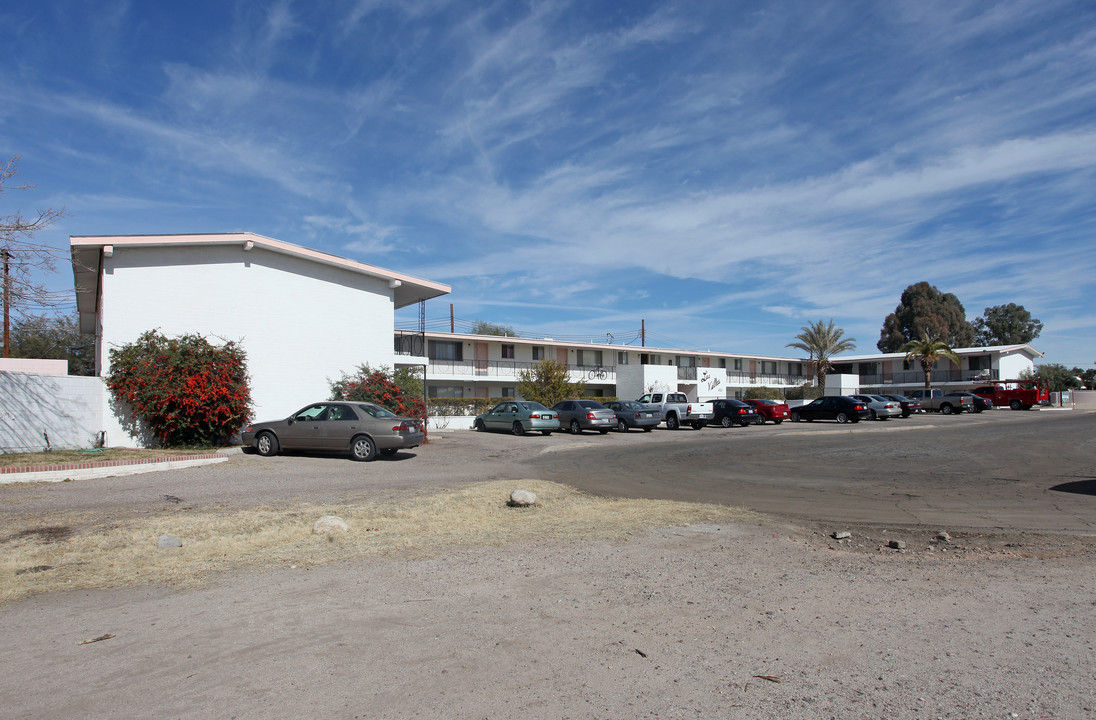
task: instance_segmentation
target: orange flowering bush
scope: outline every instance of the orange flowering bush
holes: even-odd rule
[[[162,446],[196,446],[223,445],[251,419],[252,405],[244,350],[232,341],[216,348],[200,335],[190,334],[170,339],[154,330],[142,334],[137,341],[109,351],[111,370],[105,381],[115,400],[130,405],[136,419],[152,432]]]
[[[419,419],[424,433],[426,432],[427,409],[423,400],[408,393],[396,384],[386,367],[374,370],[368,365],[361,365],[352,373],[346,373],[337,381],[329,381],[331,390],[331,399],[335,400],[372,402],[402,417]]]

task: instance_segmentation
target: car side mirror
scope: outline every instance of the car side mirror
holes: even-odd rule
[[[289,417],[288,419],[287,417],[287,425],[291,425],[293,424],[295,420],[293,417]]]

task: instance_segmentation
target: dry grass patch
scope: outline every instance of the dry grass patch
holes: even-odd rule
[[[95,516],[70,514],[39,517],[34,528],[0,526],[0,604],[38,593],[67,589],[127,587],[150,583],[192,587],[206,582],[216,573],[247,567],[307,567],[366,557],[425,557],[457,546],[496,545],[525,540],[621,539],[646,529],[698,523],[742,522],[758,517],[746,510],[721,506],[663,501],[601,498],[581,493],[566,486],[542,481],[496,481],[475,484],[458,489],[421,494],[399,501],[270,507],[223,513],[190,511],[184,508],[118,522],[106,522]],[[325,514],[339,515],[350,525],[350,533],[337,536],[312,535],[312,522]],[[537,493],[540,507],[514,508],[505,505],[513,489],[525,489]],[[182,540],[183,548],[157,550],[157,538],[166,532]]]
[[[182,456],[196,454],[206,454],[215,452],[216,448],[198,449],[153,449],[107,448],[98,451],[86,450],[58,450],[30,453],[12,453],[0,454],[0,467],[18,467],[72,463],[97,462],[117,460],[142,459]]]

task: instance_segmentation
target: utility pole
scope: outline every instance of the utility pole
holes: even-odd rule
[[[6,247],[0,250],[3,262],[3,358],[10,358],[10,281],[9,268],[10,252]]]
[[[641,346],[645,348],[645,320],[641,319]]]

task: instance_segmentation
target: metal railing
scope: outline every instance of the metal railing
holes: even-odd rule
[[[811,382],[807,375],[751,373],[739,371],[727,370],[727,382],[731,385],[764,386],[799,386]]]
[[[931,374],[931,383],[975,383],[999,379],[999,370],[966,370],[950,369],[948,370],[933,370]],[[863,374],[859,376],[860,384],[877,386],[882,385],[897,385],[924,384],[925,376],[922,370],[911,370],[888,373],[876,374]]]
[[[511,360],[493,360],[489,361],[432,359],[428,367],[429,377],[452,376],[493,377],[508,379],[517,379],[522,371],[530,371],[540,363]],[[615,366],[568,365],[567,370],[571,381],[592,384],[604,383],[611,384],[616,382]]]
[[[394,350],[396,355],[406,355],[422,357],[426,356],[426,343],[424,333],[401,331],[396,331],[394,338]]]

